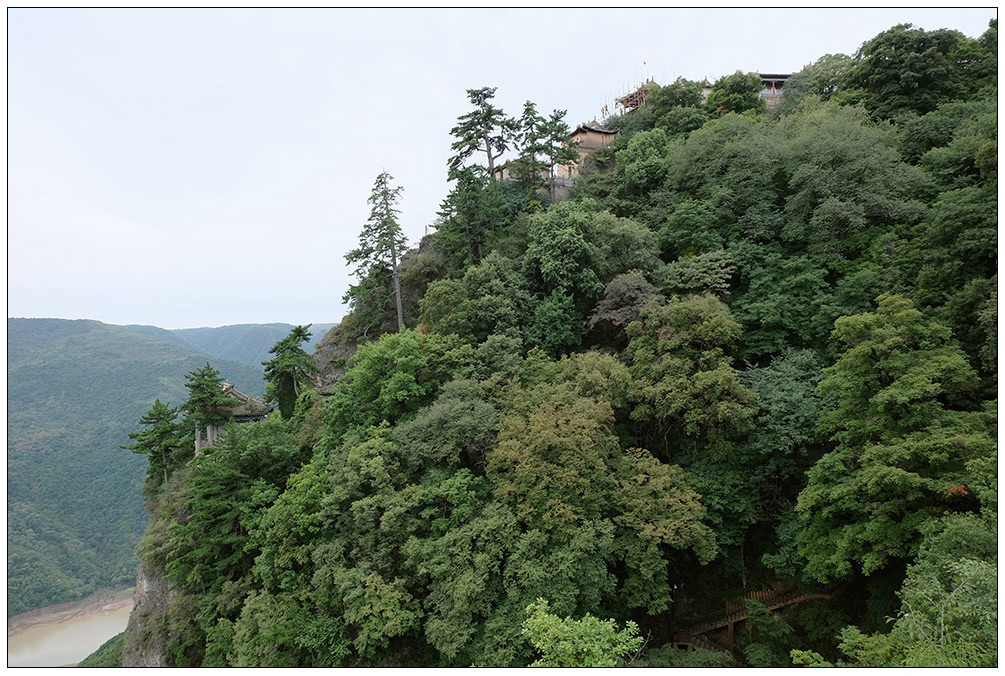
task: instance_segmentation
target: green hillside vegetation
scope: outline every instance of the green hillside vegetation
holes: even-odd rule
[[[8,616],[39,607],[76,600],[100,588],[123,588],[134,584],[137,565],[134,551],[145,522],[142,492],[145,459],[122,450],[140,415],[156,400],[185,401],[185,374],[205,364],[208,356],[171,341],[88,320],[8,319]],[[237,363],[212,360],[241,391],[261,396],[264,390],[261,371]]]
[[[199,351],[218,359],[233,361],[257,368],[264,362],[269,360],[269,350],[295,327],[282,323],[269,324],[244,324],[210,328],[177,329],[169,331],[171,335]],[[312,341],[310,347],[316,346],[322,338],[335,324],[311,324]]]
[[[568,201],[553,203],[549,175],[561,158],[542,150],[545,125],[530,102],[516,121],[492,105],[494,88],[469,90],[472,111],[458,118],[447,176],[451,186],[434,233],[400,259],[394,182],[384,173],[369,200],[389,207],[363,226],[361,249],[346,256],[358,276],[347,295],[352,312],[324,341],[346,347],[317,366],[340,376],[318,393],[297,376],[296,331],[277,350],[270,378],[274,393],[303,386],[295,401],[259,424],[242,425],[170,475],[149,505],[151,520],[138,551],[147,573],[167,577],[176,593],[123,642],[123,659],[163,640],[163,664],[181,666],[726,666],[997,666],[997,33],[995,21],[981,38],[896,25],[849,56],[829,55],[793,77],[792,97],[779,109],[765,110],[758,78],[740,72],[720,79],[705,102],[699,84],[682,80],[653,90],[642,109],[606,123],[620,131],[611,149],[596,152]],[[748,629],[699,628],[728,604],[762,590],[802,600],[773,610],[764,601],[747,601]],[[515,181],[495,181],[491,169],[506,150],[536,168]],[[691,632],[695,651],[677,649]]]

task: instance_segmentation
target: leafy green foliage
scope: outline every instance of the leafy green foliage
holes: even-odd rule
[[[370,216],[360,235],[359,247],[345,254],[347,264],[355,265],[355,275],[361,280],[371,279],[388,270],[392,275],[398,330],[403,328],[403,314],[398,263],[407,241],[398,222],[400,211],[396,208],[403,188],[393,185],[394,178],[385,170],[376,179],[368,202],[371,206]],[[370,297],[381,292],[379,285],[361,283],[350,288],[343,300],[349,302],[351,307],[372,305],[374,299]]]
[[[724,297],[729,293],[736,270],[732,255],[727,251],[717,250],[676,260],[654,273],[662,289],[668,293],[681,295],[709,293]]]
[[[608,667],[623,666],[641,647],[643,639],[638,634],[638,626],[630,620],[623,630],[618,630],[614,620],[601,620],[588,614],[580,620],[563,619],[549,613],[549,603],[541,598],[526,608],[529,616],[523,623],[524,633],[542,655],[529,666],[536,667]]]
[[[713,651],[699,648],[691,650],[687,649],[678,649],[671,645],[667,645],[659,648],[652,648],[645,650],[642,658],[632,663],[633,666],[642,667],[712,668],[721,668],[733,666],[734,658],[730,653],[723,651]]]
[[[814,96],[824,101],[843,93],[840,89],[849,70],[853,64],[852,58],[844,54],[826,54],[798,72],[793,74],[786,80],[784,88],[784,101],[781,107],[781,113],[792,113],[806,98]],[[843,102],[854,103],[846,98]]]
[[[790,666],[789,651],[795,640],[793,628],[783,619],[774,615],[760,602],[753,600],[746,600],[748,619],[752,626],[753,640],[744,647],[744,656],[749,665],[757,668]]]
[[[221,638],[218,619],[236,620],[241,607],[244,587],[241,579],[250,573],[255,556],[248,534],[258,527],[265,510],[276,500],[288,477],[302,462],[301,452],[283,421],[273,417],[256,424],[234,426],[217,442],[194,459],[180,495],[184,517],[166,526],[172,548],[166,553],[165,569],[168,578],[183,595],[172,603],[177,607],[189,595],[195,611],[176,611],[180,622],[183,616],[194,614],[197,621],[183,632],[172,635],[174,659],[177,665],[201,664],[207,652],[213,653],[213,638]],[[230,632],[224,632],[222,638],[231,639]],[[228,652],[225,645],[218,653]]]
[[[458,359],[450,350],[456,345],[455,341],[435,334],[426,336],[407,329],[395,335],[386,335],[375,343],[362,345],[350,361],[349,368],[330,401],[326,415],[326,427],[335,439],[340,439],[351,430],[360,430],[382,422],[395,423],[415,412],[424,404],[429,402],[449,376]]]
[[[610,322],[614,327],[623,328],[636,319],[642,310],[653,301],[663,300],[659,290],[638,273],[627,273],[613,278],[605,288],[603,297],[598,303],[591,314],[588,323],[591,329],[601,322]]]
[[[515,401],[517,414],[500,420],[499,442],[488,463],[487,476],[497,486],[495,495],[511,506],[518,519],[530,528],[567,538],[573,531],[599,519],[609,519],[613,522],[616,548],[608,554],[622,560],[629,571],[622,594],[631,606],[646,605],[651,612],[665,609],[670,597],[664,546],[680,549],[694,548],[701,560],[709,560],[714,554],[712,534],[699,522],[703,512],[686,482],[685,474],[677,467],[658,464],[646,450],[619,451],[619,442],[607,428],[613,417],[609,402],[575,395],[565,386],[538,386]],[[551,596],[556,602],[562,597],[552,590]],[[605,584],[603,575],[596,583]]]
[[[865,105],[879,117],[894,118],[907,112],[926,113],[935,109],[941,101],[964,98],[969,78],[965,70],[966,61],[957,60],[958,53],[968,40],[959,32],[946,29],[928,31],[905,24],[900,24],[880,34],[864,44],[855,56],[855,63],[845,76],[846,86],[863,90]],[[978,50],[973,53],[979,60],[991,56]]]
[[[995,375],[997,131],[989,65],[996,50],[992,32],[975,42],[947,31],[930,34],[896,28],[853,57],[827,56],[791,80],[791,101],[765,116],[758,77],[740,73],[720,79],[705,107],[700,82],[650,87],[649,101],[615,123],[621,132],[563,204],[535,199],[566,130],[559,110],[546,120],[529,101],[516,124],[490,105],[494,89],[469,91],[475,109],[455,126],[449,193],[434,234],[403,259],[401,317],[418,328],[395,333],[387,265],[359,281],[372,285],[373,302],[355,307],[323,355],[327,400],[310,390],[297,399],[291,416],[272,417],[258,434],[229,435],[229,455],[198,460],[168,479],[150,506],[157,514],[141,547],[148,569],[166,571],[178,585],[162,619],[174,664],[444,667],[638,663],[637,625],[655,641],[642,662],[648,666],[723,666],[741,652],[750,664],[987,665],[997,660]],[[755,589],[801,589],[831,597],[773,613],[750,601],[748,635],[726,653],[679,653],[669,635]],[[911,92],[905,81],[947,66],[942,92]],[[899,39],[943,40],[955,41],[946,52],[916,53]],[[894,113],[875,107],[887,84],[908,98]],[[492,171],[504,148],[515,143],[516,159],[506,166],[513,182]]]
[[[757,412],[752,424],[757,434],[750,435],[743,447],[743,453],[752,455],[746,468],[763,482],[760,490],[767,512],[778,515],[796,495],[795,487],[801,485],[803,475],[815,459],[825,451],[824,438],[816,429],[820,414],[833,400],[816,389],[824,376],[817,356],[810,350],[791,350],[776,358],[768,366],[747,370],[742,376],[741,381],[756,394]]]
[[[725,351],[740,337],[740,326],[722,302],[713,296],[706,294],[682,299],[671,299],[665,306],[651,305],[642,312],[639,320],[628,327],[632,375],[638,386],[637,405],[632,412],[632,419],[652,422],[665,433],[673,433],[679,444],[686,438],[701,444],[723,442],[746,430],[755,411],[752,405],[756,396],[742,385]]]
[[[494,408],[481,400],[477,384],[468,380],[455,380],[445,384],[435,402],[423,409],[419,416],[397,426],[393,434],[405,466],[417,474],[434,467],[465,467],[479,472],[484,470],[488,451],[494,444],[499,416]]]
[[[188,374],[185,385],[191,393],[182,407],[186,414],[186,422],[190,422],[203,429],[211,425],[221,426],[232,419],[232,410],[238,406],[239,401],[228,394],[231,387],[227,387],[219,371],[208,362],[205,366]]]
[[[836,364],[828,369],[820,390],[836,395],[838,407],[821,415],[821,430],[829,433],[839,446],[821,459],[809,472],[809,483],[799,498],[799,509],[808,526],[799,539],[801,552],[809,559],[808,572],[823,580],[847,576],[857,562],[865,575],[885,566],[890,558],[916,555],[919,529],[940,510],[954,509],[953,487],[969,483],[964,461],[993,453],[994,442],[984,413],[952,410],[945,404],[959,401],[961,390],[976,378],[963,353],[950,340],[949,330],[927,319],[904,298],[881,295],[876,312],[838,319],[834,333],[847,348]]]
[[[900,595],[903,605],[895,630],[905,643],[905,666],[993,666],[997,664],[997,609],[996,605],[997,573],[997,555],[996,518],[979,519],[972,514],[948,516],[928,531],[916,563],[910,568]]]
[[[763,112],[766,108],[765,102],[759,97],[759,93],[762,88],[760,77],[754,73],[743,73],[739,71],[733,74],[717,80],[708,96],[706,104],[709,110],[720,115],[727,113],[742,113],[749,110]]]
[[[570,203],[563,203],[541,214],[535,214],[530,219],[530,231],[531,239],[524,260],[524,272],[542,292],[549,293],[556,290],[581,298],[597,298],[603,287],[595,268],[598,261],[596,250],[588,238],[592,233],[592,216],[577,205]]]
[[[461,279],[443,279],[430,284],[424,297],[420,302],[420,320],[423,326],[442,335],[454,334],[466,341],[477,343],[486,340],[490,335],[516,331],[527,322],[531,315],[532,299],[525,282],[512,260],[494,252],[477,265],[469,267]]]
[[[928,183],[923,173],[901,161],[896,151],[896,136],[887,128],[871,124],[862,111],[832,104],[804,106],[798,115],[782,123],[794,134],[783,159],[791,173],[784,210],[789,220],[781,233],[784,239],[801,245],[819,260],[832,263],[864,248],[878,228],[888,230],[898,225],[917,223],[924,213],[924,205],[916,198]]]
[[[577,346],[585,333],[583,317],[576,311],[573,298],[565,294],[557,288],[536,308],[533,322],[527,330],[527,344],[539,346],[552,357],[557,357],[570,348]]]
[[[664,130],[672,136],[684,134],[700,127],[711,118],[703,106],[703,83],[679,78],[674,83],[661,87],[653,86],[647,99],[646,106],[651,109],[656,127]]]
[[[227,656],[234,667],[271,667],[340,666],[350,650],[340,622],[334,618],[315,615],[295,600],[280,600],[266,592],[251,594],[243,607],[240,617],[234,625],[233,648]]]
[[[519,156],[508,164],[511,173],[525,190],[532,192],[544,185],[544,176],[549,169],[545,161],[537,157],[547,152],[544,136],[545,132],[544,128],[546,121],[537,111],[536,104],[526,100],[521,117],[513,121]]]
[[[435,241],[437,250],[441,251],[452,268],[459,269],[479,263],[499,237],[506,224],[507,217],[506,202],[498,182],[469,167],[455,171],[455,186],[441,204],[436,225]]]

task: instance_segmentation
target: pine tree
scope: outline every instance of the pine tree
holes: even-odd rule
[[[545,155],[549,149],[544,142],[546,119],[539,115],[533,102],[527,101],[524,105],[523,113],[519,120],[515,121],[515,138],[519,155],[517,159],[509,163],[512,168],[511,174],[524,186],[531,190],[536,190],[542,185],[544,176],[548,170],[547,164],[540,156]]]
[[[206,366],[194,371],[186,376],[187,381],[185,386],[190,390],[190,397],[182,407],[187,414],[186,420],[202,428],[222,425],[232,420],[232,410],[239,405],[239,401],[228,394],[232,387],[226,385],[219,372],[207,362]]]
[[[441,204],[438,213],[436,241],[436,250],[444,255],[451,266],[457,269],[478,264],[506,224],[505,205],[498,185],[471,167],[463,167],[455,174],[456,184]]]
[[[310,382],[309,376],[319,371],[313,359],[300,345],[310,339],[309,325],[294,327],[288,336],[279,341],[269,352],[277,356],[269,362],[263,362],[267,384],[266,401],[277,403],[283,419],[289,419],[293,414],[296,401],[300,394],[302,385]]]
[[[355,275],[362,281],[373,277],[373,272],[390,267],[392,273],[398,328],[399,332],[403,327],[403,315],[398,265],[400,253],[408,243],[397,220],[399,213],[397,205],[403,189],[399,186],[393,186],[393,177],[385,170],[377,178],[368,202],[371,206],[371,214],[360,235],[359,247],[349,252],[345,256],[347,263],[356,265]],[[357,304],[368,299],[356,297],[350,292],[347,296]],[[378,293],[379,289],[370,288],[371,293]],[[363,285],[353,287],[358,291]]]
[[[485,152],[487,160],[487,172],[489,177],[494,179],[494,162],[508,150],[514,133],[515,123],[504,115],[502,110],[491,105],[488,101],[494,97],[497,87],[467,90],[468,97],[475,109],[457,119],[459,124],[452,128],[450,134],[458,139],[450,146],[457,154],[448,160],[449,173],[448,177],[452,180],[468,158],[477,152]]]
[[[556,172],[556,166],[568,166],[578,161],[577,142],[573,143],[569,138],[570,132],[569,126],[562,120],[567,112],[555,109],[543,123],[541,130],[542,135],[541,144],[547,163],[549,174],[549,193],[551,200],[555,202]]]
[[[121,448],[148,456],[148,468],[143,492],[149,497],[153,497],[160,485],[167,481],[170,472],[187,459],[178,452],[191,446],[184,441],[184,435],[176,421],[179,409],[171,407],[157,399],[150,410],[140,418],[139,423],[149,428],[127,435],[136,443]]]

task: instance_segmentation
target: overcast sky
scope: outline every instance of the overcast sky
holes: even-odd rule
[[[245,323],[338,321],[346,311],[340,301],[351,279],[343,261],[369,214],[366,201],[377,173],[387,169],[403,188],[402,227],[416,245],[447,192],[446,170],[451,128],[469,108],[465,89],[498,86],[496,104],[515,117],[529,98],[542,112],[565,108],[570,125],[600,117],[601,107],[650,76],[662,84],[678,77],[714,79],[736,71],[794,72],[827,53],[853,53],[863,42],[899,22],[931,30],[947,26],[977,38],[997,9],[901,9],[875,10],[187,10],[8,10],[8,316],[79,318],[177,328]]]

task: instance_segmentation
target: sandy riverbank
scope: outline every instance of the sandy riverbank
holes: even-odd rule
[[[103,590],[79,601],[36,609],[8,618],[7,636],[12,637],[38,626],[60,624],[97,615],[107,615],[131,606],[133,602],[133,588],[122,590]]]

